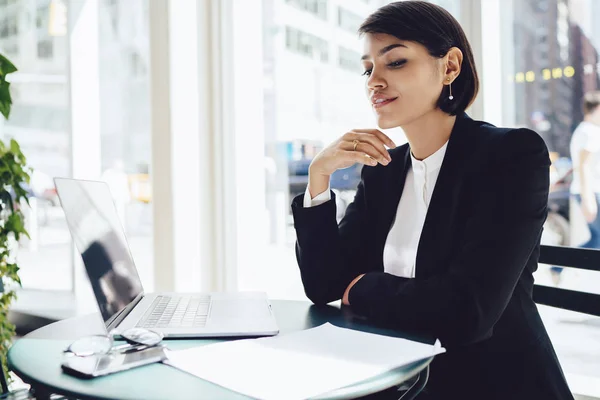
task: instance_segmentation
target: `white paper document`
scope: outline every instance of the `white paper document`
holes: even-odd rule
[[[265,338],[230,341],[177,351],[168,351],[165,363],[201,378],[250,397],[266,400],[292,400],[309,398],[369,379],[393,369],[445,352],[438,341],[435,345],[428,345],[408,340],[373,334],[342,328],[327,323],[318,327],[302,331]]]

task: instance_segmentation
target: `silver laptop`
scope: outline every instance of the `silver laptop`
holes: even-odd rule
[[[279,330],[269,302],[265,293],[256,292],[189,294],[167,293],[145,294],[120,219],[107,183],[61,178],[54,178],[55,185],[74,241],[81,255],[108,332],[116,335],[131,327],[142,327],[161,332],[167,337],[220,337],[277,335]]]

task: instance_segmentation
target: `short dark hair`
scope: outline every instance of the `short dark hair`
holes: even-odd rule
[[[452,87],[453,100],[449,100],[449,88],[444,88],[437,102],[437,107],[451,115],[461,113],[474,101],[479,89],[479,81],[471,47],[462,28],[456,19],[442,7],[423,1],[398,1],[379,8],[364,21],[358,31],[361,36],[368,33],[376,34],[380,33],[392,35],[401,40],[417,42],[426,47],[430,55],[441,58],[445,56],[452,47],[458,47],[463,52],[463,60],[460,74],[454,81]]]
[[[584,115],[588,115],[596,110],[596,108],[600,106],[600,91],[596,91],[592,92],[589,92],[584,95],[584,100],[583,105],[584,111]]]

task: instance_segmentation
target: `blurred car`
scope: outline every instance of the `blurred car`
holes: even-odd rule
[[[343,217],[346,208],[352,200],[361,177],[362,165],[357,163],[349,168],[338,170],[332,174],[330,182],[332,191],[336,194],[337,216],[339,221]],[[288,161],[289,194],[291,198],[304,193],[308,184],[308,170],[312,159],[302,159],[298,160]]]
[[[308,170],[312,160],[308,159],[302,159],[288,162],[289,188],[290,197],[294,197],[297,195],[305,192],[308,181]],[[354,191],[360,181],[360,176],[362,168],[362,164],[357,164],[345,169],[335,171],[331,177],[331,188],[340,191]]]

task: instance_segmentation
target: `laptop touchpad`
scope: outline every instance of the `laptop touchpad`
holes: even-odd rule
[[[214,320],[245,318],[257,319],[270,318],[270,309],[266,300],[260,299],[213,299],[211,305],[210,318]]]

